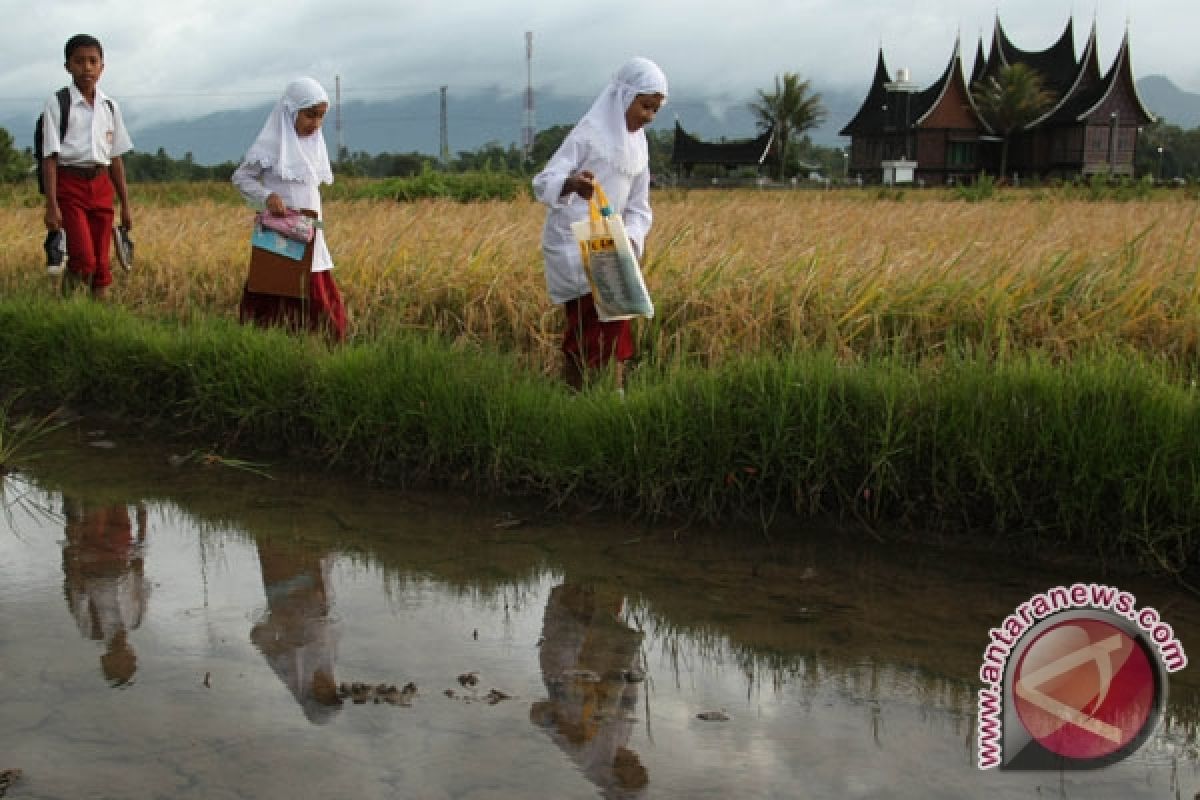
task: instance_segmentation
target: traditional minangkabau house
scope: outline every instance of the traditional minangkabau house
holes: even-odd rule
[[[881,47],[874,77],[865,102],[840,134],[851,138],[848,171],[871,183],[918,182],[929,186],[972,182],[981,172],[996,176],[1000,167],[1002,138],[985,122],[972,97],[970,87],[996,74],[1006,65],[1024,64],[1037,71],[1054,98],[1052,105],[1011,139],[1005,179],[1018,181],[1023,177],[1071,179],[1095,174],[1132,176],[1136,142],[1141,128],[1155,120],[1139,97],[1133,77],[1128,30],[1109,70],[1101,74],[1096,44],[1096,27],[1094,23],[1081,55],[1076,56],[1073,19],[1056,42],[1044,51],[1024,51],[1013,45],[997,17],[989,53],[985,56],[981,38],[969,80],[963,66],[960,42],[956,42],[949,63],[938,81],[923,89],[909,80],[908,70],[898,70],[894,80],[890,77]]]
[[[713,165],[730,169],[748,166],[761,167],[772,151],[773,131],[768,131],[753,139],[728,141],[716,143],[701,141],[685,131],[677,120],[675,124],[672,163],[679,168],[684,178],[690,177],[696,165]]]

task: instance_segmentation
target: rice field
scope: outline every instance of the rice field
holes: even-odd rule
[[[950,350],[998,356],[1015,349],[1035,349],[1059,360],[1096,344],[1127,346],[1192,374],[1200,343],[1200,232],[1195,230],[1200,201],[1184,194],[1164,194],[1133,202],[1095,202],[1049,190],[998,195],[988,202],[967,203],[940,192],[905,193],[729,190],[660,190],[651,197],[656,217],[643,267],[658,315],[636,327],[642,357],[655,363],[712,365],[742,355],[825,348],[846,360],[899,355],[934,364]],[[449,341],[509,350],[535,371],[555,372],[561,319],[545,294],[539,242],[545,209],[529,198],[475,203],[338,199],[326,200],[327,234],[350,319],[351,337],[370,340],[404,330],[434,331]],[[140,314],[189,320],[202,316],[233,316],[246,269],[251,212],[223,187],[170,202],[135,194],[136,269],[116,276],[111,300]],[[40,207],[10,199],[0,221],[0,291],[50,284],[42,269]]]
[[[607,375],[582,396],[571,396],[557,379],[560,312],[546,298],[539,247],[544,210],[528,198],[473,203],[355,199],[340,185],[326,203],[327,231],[352,323],[348,347],[235,325],[252,216],[227,187],[146,187],[135,211],[137,265],[117,274],[109,305],[60,300],[43,267],[41,214],[33,197],[0,199],[0,393],[20,391],[31,407],[78,406],[157,426],[162,435],[196,437],[237,458],[298,460],[386,482],[416,482],[543,496],[551,503],[708,521],[828,516],[869,526],[976,534],[1035,554],[1047,547],[1074,547],[1159,572],[1180,574],[1200,563],[1200,395],[1197,391],[1200,279],[1196,197],[1166,192],[1133,201],[1091,200],[1062,191],[1000,193],[985,202],[967,202],[945,192],[659,191],[645,271],[658,315],[636,325],[643,362],[618,400]]]

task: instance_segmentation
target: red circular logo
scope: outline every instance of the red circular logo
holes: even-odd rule
[[[1074,759],[1093,759],[1106,757],[1129,744],[1143,731],[1153,712],[1156,700],[1156,682],[1151,662],[1142,644],[1120,628],[1101,620],[1076,618],[1045,629],[1024,651],[1013,674],[1013,699],[1018,716],[1031,737],[1052,754]]]

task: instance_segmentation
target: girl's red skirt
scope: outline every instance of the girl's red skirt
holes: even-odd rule
[[[626,361],[634,355],[634,347],[629,320],[602,322],[598,317],[592,295],[588,294],[567,302],[565,308],[567,322],[562,344],[562,352],[580,364],[592,368],[601,367],[611,360]]]
[[[279,326],[294,332],[305,330],[324,333],[333,341],[344,342],[346,331],[346,316],[343,301],[330,271],[310,272],[307,298],[302,299],[255,293],[244,290],[239,307],[239,318],[242,323],[252,323],[262,327]]]

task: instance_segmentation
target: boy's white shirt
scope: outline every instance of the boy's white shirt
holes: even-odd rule
[[[89,105],[77,87],[73,83],[68,86],[70,97],[70,107],[66,135],[60,140],[59,132],[61,123],[59,104],[56,94],[51,96],[44,107],[42,152],[46,157],[57,153],[59,165],[87,167],[97,165],[110,165],[112,159],[132,150],[133,144],[123,121],[119,105],[97,86],[93,105]]]

